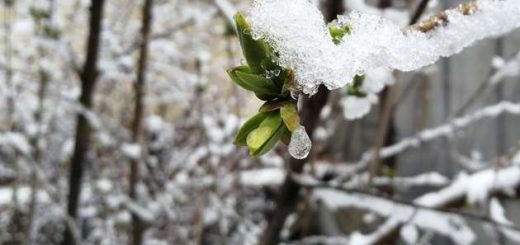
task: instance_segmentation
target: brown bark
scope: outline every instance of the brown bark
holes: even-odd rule
[[[81,86],[82,89],[79,101],[82,106],[86,109],[90,109],[92,106],[93,93],[98,74],[97,69],[97,64],[98,58],[104,0],[93,0],[90,9],[89,31],[88,38],[87,54],[83,69],[80,74]],[[76,218],[81,190],[81,184],[83,173],[83,166],[86,162],[87,154],[90,147],[90,139],[91,129],[87,120],[83,114],[78,114],[77,119],[75,142],[75,146],[72,158],[70,162],[71,166],[69,180],[69,190],[67,212],[70,217]],[[73,233],[68,229],[65,230],[63,245],[73,244]]]
[[[149,38],[151,30],[152,14],[153,0],[145,0],[142,11],[143,18],[142,21],[140,46],[136,79],[134,86],[135,99],[134,116],[132,126],[132,139],[135,144],[138,144],[140,140],[140,136],[142,125],[142,120],[144,113],[144,102],[146,77],[146,73],[148,54],[148,48]],[[136,186],[139,180],[139,159],[132,159],[131,161],[129,183],[129,195],[133,200],[137,199]],[[132,244],[137,245],[142,244],[143,235],[145,228],[145,224],[136,214],[132,214]]]

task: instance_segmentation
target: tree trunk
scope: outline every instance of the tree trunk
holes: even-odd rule
[[[101,30],[102,14],[103,10],[104,0],[92,0],[92,4],[90,8],[90,13],[89,28],[87,54],[83,69],[80,74],[81,85],[82,89],[80,97],[80,103],[86,110],[91,109],[92,105],[92,100],[94,88],[97,77],[97,63],[98,59]],[[67,210],[68,215],[74,219],[77,217],[78,204],[81,191],[81,184],[83,172],[83,166],[86,162],[86,157],[90,144],[90,140],[91,128],[84,114],[79,113],[77,117],[77,121],[75,143],[75,147],[71,161],[71,165],[69,181],[69,190]],[[65,245],[73,244],[73,232],[66,228],[63,243]]]
[[[146,70],[146,66],[148,55],[148,43],[151,30],[153,0],[145,0],[142,11],[143,17],[142,21],[140,47],[138,62],[136,83],[134,85],[135,101],[134,116],[132,126],[132,137],[133,143],[138,144],[140,140],[140,134],[142,126],[142,120],[144,113],[144,107],[143,103],[145,94]],[[131,164],[129,184],[129,195],[133,200],[137,199],[136,186],[139,180],[139,159],[132,159]],[[140,245],[142,242],[143,234],[145,229],[145,225],[141,219],[136,214],[132,214],[132,243],[135,245]]]
[[[275,209],[269,220],[261,240],[261,244],[265,245],[278,244],[281,231],[288,216],[294,211],[299,200],[299,194],[301,187],[291,179],[289,173],[286,177],[284,182],[277,196]],[[313,139],[313,133],[318,123],[319,116],[328,99],[329,91],[325,87],[321,86],[317,94],[312,97],[303,99],[303,105],[300,112],[301,123],[306,129],[311,139]],[[339,0],[326,0],[322,6],[325,18],[327,22],[334,20],[338,14],[342,14],[344,11],[343,1]],[[310,158],[300,160],[292,158],[289,161],[289,171],[295,173],[301,173],[305,164]]]

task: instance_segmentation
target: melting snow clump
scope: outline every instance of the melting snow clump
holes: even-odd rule
[[[331,89],[337,89],[350,83],[355,75],[377,68],[382,67],[404,71],[412,71],[434,63],[441,57],[448,57],[459,52],[475,42],[482,39],[507,33],[520,26],[520,5],[517,0],[505,0],[501,1],[477,0],[477,10],[467,16],[457,10],[449,10],[445,12],[449,23],[426,33],[411,29],[404,30],[389,20],[377,15],[353,11],[347,16],[338,16],[338,23],[349,24],[352,29],[351,34],[343,37],[339,45],[334,44],[321,14],[317,7],[307,0],[256,0],[248,12],[254,38],[262,38],[268,42],[279,55],[276,61],[282,66],[294,69],[300,89],[307,94],[314,94],[321,83]]]

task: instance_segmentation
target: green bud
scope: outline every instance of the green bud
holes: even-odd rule
[[[363,84],[366,77],[366,75],[364,74],[362,75],[358,75],[354,76],[353,81],[353,86],[357,88],[361,88],[361,87]]]
[[[271,93],[278,94],[279,90],[272,80],[266,78],[262,76],[243,72],[239,71],[235,71],[238,78],[255,88],[254,92],[263,93]]]
[[[353,96],[363,98],[367,96],[367,93],[361,90],[365,79],[365,75],[356,75],[353,80],[352,84],[348,85],[347,92],[347,94]]]
[[[237,133],[233,142],[235,145],[242,146],[246,146],[247,144],[247,140],[246,142],[247,137],[251,132],[252,131],[259,127],[261,123],[265,120],[270,113],[268,112],[259,112],[254,116],[252,117],[243,124]]]
[[[245,66],[240,66],[227,70],[228,74],[233,81],[238,85],[243,88],[247,90],[262,94],[278,94],[278,90],[275,84],[270,80],[261,76],[249,73],[249,67]]]
[[[290,133],[286,126],[282,123],[280,126],[273,135],[259,150],[252,154],[250,153],[251,156],[257,157],[261,156],[265,154],[275,147],[278,142],[282,139],[283,135]]]
[[[260,40],[255,40],[252,36],[252,31],[251,27],[245,18],[241,13],[237,13],[235,16],[238,34],[243,52],[247,62],[251,69],[252,73],[257,74],[263,74],[267,70],[273,70],[276,66],[272,60],[271,54],[272,52],[269,47],[264,41]]]
[[[342,26],[338,26],[336,23],[332,22],[333,23],[329,23],[328,27],[330,34],[332,37],[333,42],[337,45],[341,43],[342,38],[346,35],[351,33],[351,26],[349,25]]]
[[[250,156],[259,156],[265,153],[274,147],[277,141],[281,138],[282,134],[282,127],[283,125],[282,120],[278,111],[272,111],[274,112],[269,112],[269,114],[262,122],[259,127],[250,132],[247,137],[246,142],[250,152]]]
[[[283,121],[288,129],[292,132],[297,129],[300,125],[300,118],[298,112],[297,107],[295,103],[285,104],[281,109],[280,107],[280,114]]]

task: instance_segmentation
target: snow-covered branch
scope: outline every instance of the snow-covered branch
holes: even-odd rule
[[[305,0],[256,0],[249,12],[249,18],[253,27],[253,37],[265,39],[279,54],[278,62],[281,66],[293,69],[300,88],[304,93],[314,94],[319,85],[323,84],[330,89],[340,88],[350,83],[353,76],[382,66],[403,71],[412,71],[434,63],[441,57],[448,57],[459,52],[479,40],[504,34],[520,26],[520,6],[516,0],[480,0],[462,5],[458,8],[447,11],[411,28],[403,30],[397,25],[379,16],[354,11],[347,16],[339,16],[336,25],[343,26],[349,25],[353,32],[343,37],[339,45],[334,44],[321,14],[313,4]]]
[[[466,199],[470,202],[484,201],[491,195],[496,192],[509,193],[520,185],[520,154],[517,153],[511,160],[511,166],[500,169],[486,169],[470,175],[464,174],[460,174],[452,184],[435,192],[425,194],[414,200],[412,206],[416,206],[416,208],[437,209],[441,209],[458,200]],[[397,217],[390,217],[379,229],[372,233],[367,235],[355,234],[355,240],[367,242],[364,244],[372,244],[382,239],[400,227],[402,224],[412,222],[408,220],[404,223],[401,216]],[[497,218],[498,216],[495,206],[495,217],[489,217],[470,214],[457,211],[449,211],[469,218],[478,219],[510,231],[515,229],[515,232],[519,230],[517,226],[509,222]],[[460,237],[451,237],[459,244],[468,244],[473,240],[472,236]],[[417,220],[417,212],[410,220]],[[334,203],[335,207],[340,204]]]
[[[447,123],[436,127],[424,130],[416,134],[415,136],[407,137],[392,145],[382,148],[380,152],[380,157],[383,159],[397,155],[411,148],[417,148],[426,142],[443,137],[452,137],[455,132],[485,118],[495,118],[502,114],[520,115],[520,103],[515,103],[503,101],[496,104],[482,108],[470,114],[454,119]],[[356,168],[351,167],[350,170],[357,170],[364,169],[372,159],[373,151],[364,153],[362,159],[356,163]],[[351,172],[348,169],[347,172]]]
[[[455,210],[444,209],[450,204],[461,199],[467,199],[470,203],[483,201],[496,192],[508,193],[520,185],[520,154],[516,154],[511,161],[511,166],[500,169],[486,169],[470,175],[460,174],[450,185],[435,192],[429,193],[419,197],[412,202],[407,202],[377,195],[357,189],[350,189],[342,186],[307,178],[295,176],[295,180],[303,186],[309,188],[314,188],[314,198],[322,201],[331,209],[353,207],[371,211],[388,218],[375,232],[365,235],[356,232],[349,238],[344,240],[356,241],[355,244],[374,244],[390,234],[404,224],[416,226],[427,230],[431,230],[449,237],[458,244],[469,244],[474,240],[475,236],[460,216],[484,222],[495,226],[511,235],[516,234],[520,228],[506,219],[502,212],[497,207],[495,202],[492,207],[491,217]]]

